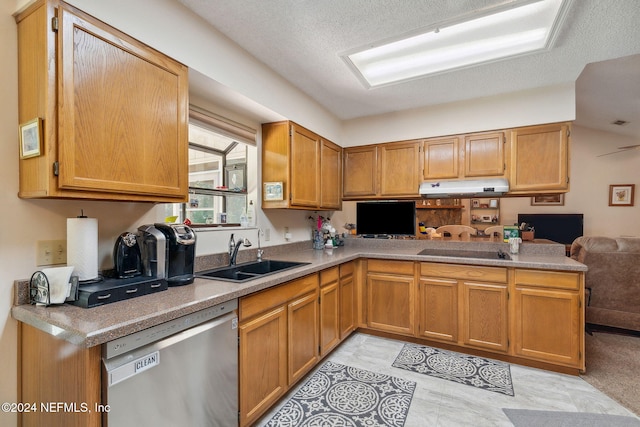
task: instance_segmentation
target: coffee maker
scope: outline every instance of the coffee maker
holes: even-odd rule
[[[141,250],[143,274],[152,277],[163,278],[167,281],[169,286],[179,286],[193,283],[194,279],[195,250],[196,236],[194,231],[185,224],[173,224],[157,223],[150,225],[143,225],[138,228],[138,237]]]

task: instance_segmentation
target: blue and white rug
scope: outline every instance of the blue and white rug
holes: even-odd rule
[[[454,352],[412,344],[405,344],[392,366],[459,383],[472,386],[486,390],[504,394],[510,396],[514,396],[509,364]]]
[[[329,361],[323,364],[268,422],[267,426],[289,427],[336,426],[346,427],[367,426],[403,426],[416,388],[416,383],[391,376],[335,363]]]

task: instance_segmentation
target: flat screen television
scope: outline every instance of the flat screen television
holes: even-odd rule
[[[391,202],[358,202],[356,208],[356,230],[357,234],[369,237],[373,237],[393,235],[416,235],[416,214],[414,201],[393,201]]]
[[[534,235],[536,239],[547,239],[559,243],[569,245],[578,237],[583,236],[583,214],[518,214],[518,224],[525,222],[534,227],[535,233]]]

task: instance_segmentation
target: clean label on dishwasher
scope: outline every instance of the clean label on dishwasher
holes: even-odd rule
[[[159,350],[127,363],[117,368],[108,371],[109,375],[109,386],[112,386],[131,377],[160,364],[160,359]]]
[[[147,355],[135,361],[135,373],[139,373],[159,364],[160,360],[159,359],[159,351],[155,352]]]

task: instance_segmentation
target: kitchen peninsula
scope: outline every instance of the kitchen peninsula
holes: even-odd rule
[[[388,240],[348,238],[344,247],[328,250],[313,250],[309,241],[267,249],[266,258],[310,263],[303,266],[240,284],[199,278],[191,285],[171,288],[157,294],[89,309],[66,305],[54,307],[37,307],[22,303],[12,309],[12,316],[21,322],[23,366],[37,366],[43,356],[30,350],[28,346],[36,340],[48,341],[52,352],[56,343],[79,354],[79,365],[65,366],[69,359],[59,360],[55,370],[63,375],[66,369],[84,370],[86,376],[98,382],[93,388],[79,390],[85,395],[64,396],[68,399],[100,402],[100,368],[101,344],[235,298],[240,298],[239,315],[241,336],[243,326],[275,309],[266,306],[250,312],[242,303],[249,298],[289,286],[293,293],[289,301],[302,300],[297,293],[305,285],[305,296],[316,295],[310,301],[321,301],[326,277],[332,277],[340,283],[342,266],[348,266],[353,286],[349,287],[351,298],[338,298],[338,316],[353,319],[324,353],[319,350],[318,343],[322,344],[323,308],[315,308],[315,346],[311,361],[295,372],[295,378],[286,378],[276,393],[265,400],[247,404],[242,385],[243,360],[240,361],[241,381],[240,393],[241,425],[249,425],[354,329],[372,333],[566,373],[577,374],[584,369],[584,265],[564,256],[564,244],[524,242],[519,253],[510,259],[490,259],[418,255],[424,249],[449,249],[471,251],[508,251],[508,244],[490,241],[410,240]],[[212,268],[207,257],[202,257],[197,265],[198,270]],[[265,358],[266,352],[254,357]]]

